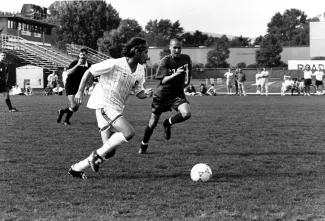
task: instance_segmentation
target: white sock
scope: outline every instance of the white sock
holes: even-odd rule
[[[123,134],[124,133],[119,132],[118,133],[114,133],[110,138],[102,147],[97,150],[97,154],[101,156],[103,157],[101,158],[105,159],[103,156],[106,156],[106,154],[114,149],[115,149],[122,144],[128,142],[125,138]],[[90,154],[87,158],[77,163],[72,166],[72,169],[76,171],[82,171],[90,167],[89,162],[89,158],[90,158],[92,154]]]
[[[126,143],[128,142],[124,136],[122,132],[116,132],[118,133],[114,133],[110,138],[102,147],[97,150],[97,154],[104,158],[105,158],[106,154],[112,151],[124,143]]]
[[[172,125],[171,118],[169,118],[169,122],[171,126]]]

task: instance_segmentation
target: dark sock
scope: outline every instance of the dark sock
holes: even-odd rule
[[[171,124],[174,124],[179,123],[184,121],[184,119],[181,113],[178,113],[172,117],[171,118]]]
[[[8,99],[5,99],[5,101],[7,105],[9,110],[12,110],[12,106],[11,101],[8,97]]]
[[[148,143],[153,132],[153,129],[150,128],[148,124],[145,130],[144,136],[142,142],[144,143]]]
[[[66,113],[67,113],[66,116],[65,122],[69,122],[71,117],[72,117],[72,116],[74,112],[69,109],[68,110]]]

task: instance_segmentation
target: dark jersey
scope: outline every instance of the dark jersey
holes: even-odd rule
[[[185,82],[188,77],[188,81],[191,78],[192,64],[191,60],[189,56],[182,53],[178,58],[171,55],[165,56],[161,61],[156,74],[156,79],[160,80],[159,84],[158,84],[156,89],[155,96],[168,99],[173,99],[179,97],[185,97],[184,90]],[[162,79],[167,76],[169,76],[176,72],[176,70],[185,65],[187,65],[187,70],[184,71],[179,75],[175,77],[169,81],[163,84]]]
[[[4,82],[6,83],[7,81],[8,67],[5,63],[1,62],[0,63],[0,82]]]
[[[84,73],[86,72],[86,70],[90,68],[91,65],[87,60],[88,66],[78,66],[75,71],[67,76],[65,87],[68,88],[78,88]],[[69,65],[68,69],[70,69],[77,65],[78,61],[79,60],[75,60]]]

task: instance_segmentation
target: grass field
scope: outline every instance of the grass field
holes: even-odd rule
[[[56,114],[58,109],[67,105],[66,96],[18,96],[12,96],[12,102],[21,112],[9,113],[6,108],[4,100],[0,100],[1,143],[0,141],[0,221],[32,220],[45,221],[87,220],[215,220],[219,221],[268,220],[313,220],[318,221],[325,220],[325,175],[324,116],[325,104],[323,96],[300,97],[260,96],[238,97],[240,96],[190,97],[192,117],[189,121],[172,127],[172,138],[168,141],[163,139],[162,120],[171,114],[164,114],[151,140],[147,155],[136,154],[150,115],[150,100],[140,100],[130,96],[125,114],[137,131],[135,138],[119,149],[116,157],[105,163],[98,174],[87,169],[88,180],[81,180],[70,177],[67,172],[70,166],[89,155],[91,151],[102,146],[96,123],[94,112],[83,106],[77,114],[73,116],[71,127],[56,123]],[[190,180],[190,170],[196,163],[206,163],[212,168],[213,177],[208,183],[197,183]]]

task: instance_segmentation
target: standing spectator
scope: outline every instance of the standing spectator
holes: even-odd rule
[[[247,96],[246,93],[245,88],[246,76],[242,71],[240,68],[238,71],[238,77],[237,75],[238,79],[237,78],[238,82],[238,86],[240,94],[240,96]]]
[[[4,96],[6,104],[10,112],[17,112],[18,110],[12,106],[9,93],[9,88],[7,85],[7,83],[9,75],[8,67],[6,63],[5,62],[6,54],[3,52],[1,52],[0,55],[0,94],[1,92]]]
[[[257,72],[255,76],[256,82],[256,93],[259,94],[261,93],[261,73],[260,69],[257,69]]]
[[[227,95],[231,95],[232,93],[232,87],[233,83],[234,75],[231,71],[231,69],[228,69],[228,73],[227,71],[224,75],[225,78],[226,76],[226,83],[227,91]]]
[[[317,88],[317,94],[321,94],[324,95],[325,93],[323,82],[324,78],[324,73],[320,67],[319,67],[317,71],[313,73],[313,76],[315,76],[316,80],[315,84]],[[318,91],[319,90],[321,91]]]
[[[265,95],[268,96],[268,91],[269,93],[268,87],[269,71],[265,69],[267,68],[265,67],[264,67],[262,72],[260,73],[261,87],[261,95],[263,95],[263,88],[265,91]]]
[[[52,74],[49,75],[47,79],[48,81],[48,86],[53,89],[55,86],[56,88],[56,86],[58,82],[58,76],[56,72],[57,71],[53,71]]]
[[[70,106],[65,108],[58,111],[58,115],[57,122],[60,123],[64,114],[66,114],[66,117],[64,121],[64,125],[70,125],[70,119],[72,116],[74,112],[78,111],[80,104],[75,102],[75,101],[74,97],[77,92],[82,78],[85,72],[90,68],[91,64],[87,61],[87,57],[88,51],[86,48],[82,48],[79,52],[79,59],[74,61],[70,64],[68,69],[67,72],[67,77],[65,85],[65,89],[70,105]]]
[[[195,96],[196,95],[196,91],[195,87],[191,84],[187,87],[186,86],[185,93],[186,95],[191,96]]]
[[[239,71],[238,67],[235,71],[234,77],[235,81],[235,86],[236,94],[239,94],[238,89],[238,75]]]
[[[303,70],[304,74],[304,86],[305,84],[304,96],[310,96],[310,86],[312,82],[312,78],[313,74],[309,66],[305,66],[307,67]]]

